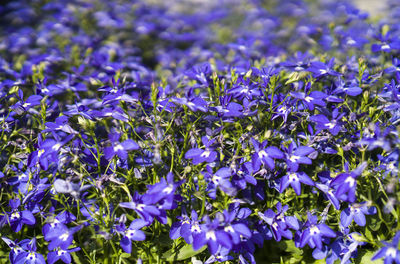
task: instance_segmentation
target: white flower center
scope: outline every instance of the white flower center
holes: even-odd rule
[[[310,102],[315,99],[309,96],[307,96],[306,98],[305,96],[305,101],[309,103]]]
[[[61,145],[62,144],[59,143],[55,144],[52,148],[52,150],[57,151],[58,151],[61,146]]]
[[[191,228],[191,232],[200,233],[201,231],[200,226],[196,223],[192,225]]]
[[[266,150],[260,150],[262,151],[258,152],[258,155],[260,159],[265,158],[263,157],[268,157],[268,154],[264,151]]]
[[[15,220],[20,218],[20,213],[19,212],[15,212],[11,214],[11,220]]]
[[[310,234],[312,235],[316,235],[320,233],[320,231],[318,227],[316,226],[312,226],[310,229]]]
[[[333,129],[336,125],[336,121],[334,119],[334,121],[327,123],[328,124],[324,125],[330,129]]]
[[[297,174],[295,173],[290,173],[289,176],[289,182],[292,182],[299,181],[299,178]]]
[[[59,240],[66,241],[67,240],[69,236],[69,232],[67,230],[67,232],[63,234],[59,237],[61,239]]]
[[[170,194],[173,190],[173,186],[171,185],[169,185],[165,188],[164,188],[162,192],[168,194]]]
[[[57,251],[57,255],[59,256],[63,255],[68,251],[62,250],[61,249]]]
[[[220,183],[221,179],[222,178],[216,175],[213,175],[212,180],[212,182],[216,185],[218,185]]]
[[[134,235],[136,231],[137,230],[129,230],[126,232],[126,235],[128,238],[132,238]]]
[[[32,261],[36,260],[36,253],[32,252],[28,254],[30,255],[27,256],[27,259],[32,260],[34,260]]]
[[[207,158],[210,156],[211,152],[209,150],[205,150],[200,156],[200,157]]]
[[[387,44],[384,45],[380,48],[383,50],[390,50],[390,46]]]
[[[394,259],[396,258],[397,250],[395,248],[391,247],[389,247],[386,252],[386,256],[389,256],[393,258]]]
[[[143,210],[145,206],[144,204],[138,204],[137,206],[136,204],[136,209],[139,211],[143,211]]]
[[[292,162],[297,162],[300,158],[300,156],[294,155],[292,155],[289,160]]]
[[[348,183],[350,188],[352,188],[355,184],[356,181],[355,180],[353,177],[350,176],[346,178],[345,183]]]
[[[206,239],[208,240],[210,239],[214,241],[216,241],[216,236],[214,231],[212,230],[208,231],[207,231],[206,235]]]
[[[224,229],[224,231],[228,232],[233,233],[235,232],[232,226],[230,224],[228,227],[227,225]]]
[[[122,145],[120,144],[116,144],[118,145],[114,146],[113,150],[115,151],[113,152],[116,152],[120,150],[123,150],[124,149]]]

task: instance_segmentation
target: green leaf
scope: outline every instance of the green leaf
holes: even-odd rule
[[[200,249],[198,251],[194,251],[192,247],[192,245],[186,244],[186,245],[175,251],[176,250],[172,249],[166,252],[161,257],[167,261],[178,261],[187,259],[200,253],[206,249],[206,246],[204,246]]]
[[[380,259],[373,261],[370,259],[374,256],[375,252],[376,251],[366,250],[360,250],[358,253],[358,255],[354,262],[358,264],[379,264],[383,263],[383,259]]]

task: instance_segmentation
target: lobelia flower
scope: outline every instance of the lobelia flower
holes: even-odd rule
[[[385,246],[380,249],[371,259],[371,260],[375,260],[380,258],[384,258],[384,263],[387,264],[394,263],[392,262],[400,263],[400,251],[398,250],[398,246],[400,239],[400,231],[397,231],[397,232],[390,243],[389,243],[385,241],[382,242]]]
[[[6,237],[2,237],[2,240],[9,246],[11,250],[9,255],[9,259],[11,264],[15,264],[16,263],[15,261],[18,255],[22,253],[26,252],[26,247],[29,242],[30,244],[30,240],[28,239],[21,240],[19,243],[17,241],[13,241],[10,239]]]
[[[308,185],[313,186],[315,185],[313,181],[306,173],[302,172],[294,172],[288,171],[288,173],[284,176],[282,178],[280,182],[280,190],[281,194],[289,185],[294,189],[296,194],[299,195],[301,194],[301,183]]]
[[[78,231],[82,228],[82,225],[70,228],[63,224],[61,224],[56,227],[50,228],[47,231],[43,230],[43,232],[45,240],[50,242],[48,246],[48,250],[52,250],[58,247],[63,250],[66,250],[72,244],[73,240],[73,234]]]
[[[335,194],[337,198],[347,202],[354,203],[356,199],[355,195],[357,182],[356,183],[356,178],[361,175],[361,174],[368,164],[364,161],[362,164],[357,167],[354,171],[349,172],[348,164],[346,162],[346,173],[342,173],[338,175],[332,180],[331,185],[336,187],[336,191]]]
[[[342,128],[340,120],[346,114],[344,113],[339,114],[339,110],[340,109],[336,108],[332,111],[332,120],[329,120],[325,115],[321,114],[315,115],[310,117],[310,121],[317,123],[316,129],[321,130],[328,129],[332,135],[336,136],[341,130]]]
[[[171,99],[173,103],[184,105],[185,105],[191,110],[195,112],[198,111],[207,112],[208,110],[207,106],[208,106],[207,102],[203,99],[200,97],[195,97],[190,99],[174,97]]]
[[[42,96],[38,95],[30,95],[26,101],[23,101],[23,93],[22,89],[19,89],[18,92],[19,101],[17,103],[10,107],[13,110],[19,115],[23,114],[23,113],[28,111],[33,107],[41,104]]]
[[[135,212],[143,218],[146,222],[151,223],[153,222],[154,217],[160,215],[160,211],[152,202],[153,198],[149,195],[143,194],[145,195],[141,195],[137,192],[135,192],[132,198],[132,202],[120,202],[119,206],[130,209],[135,210]]]
[[[316,151],[315,150],[315,149],[311,147],[307,146],[299,146],[299,147],[293,142],[292,141],[288,147],[289,148],[283,148],[285,152],[287,166],[291,172],[295,172],[299,169],[299,164],[312,164],[312,160],[308,157],[306,156],[308,155]]]
[[[332,94],[336,94],[345,93],[346,95],[355,96],[356,96],[362,93],[362,88],[359,87],[355,80],[353,80],[346,85],[346,82],[340,77],[339,77],[337,82],[335,83],[336,87],[332,92]]]
[[[29,225],[35,225],[36,221],[31,211],[27,210],[22,210],[18,208],[21,206],[21,202],[18,198],[9,201],[9,207],[10,205],[12,211],[10,213],[9,211],[8,220],[12,230],[15,232],[19,232],[22,228],[24,224]]]
[[[130,139],[128,139],[122,142],[119,142],[119,141],[121,134],[119,133],[112,133],[109,135],[109,139],[111,142],[112,146],[106,147],[104,150],[104,155],[107,160],[111,159],[116,155],[122,159],[123,160],[127,160],[128,156],[128,151],[134,150],[138,150],[139,149],[139,145],[137,143]]]
[[[257,182],[253,175],[253,167],[251,162],[246,162],[242,163],[243,159],[240,160],[241,165],[234,169],[234,174],[233,172],[232,180],[233,184],[241,189],[246,189],[247,183],[254,185],[257,185]]]
[[[198,250],[206,244],[207,244],[209,250],[211,254],[215,254],[217,251],[220,245],[229,249],[231,248],[231,242],[229,236],[223,229],[219,228],[220,224],[218,219],[216,218],[213,220],[210,219],[209,216],[205,216],[203,219],[205,223],[200,226],[201,232],[197,233],[193,233],[193,248],[196,252]]]
[[[377,36],[378,40],[382,43],[376,44],[372,44],[371,49],[372,52],[391,52],[392,50],[396,50],[400,49],[400,40],[397,36],[397,35],[393,37],[394,33],[389,31],[385,35],[381,35],[383,34]]]
[[[311,87],[311,82],[307,82],[304,89],[304,92],[290,92],[290,95],[295,98],[299,100],[301,100],[302,104],[308,108],[310,110],[314,110],[315,105],[321,106],[325,108],[326,104],[324,101],[324,99],[329,96],[328,95],[320,91],[313,91],[309,92]],[[303,86],[303,83],[301,83],[301,86]]]
[[[210,107],[210,110],[213,110],[219,113],[219,116],[224,117],[239,117],[243,115],[243,105],[242,107],[239,103],[231,102],[232,96],[233,95],[228,95],[226,96],[221,96],[219,97],[220,105],[214,107]]]
[[[274,170],[275,166],[274,159],[282,159],[284,158],[284,154],[278,148],[274,146],[267,147],[265,146],[269,143],[266,139],[263,143],[260,143],[256,140],[252,138],[251,141],[254,148],[255,152],[252,156],[252,163],[254,172],[259,170],[261,165],[266,165],[272,170]]]
[[[145,240],[146,237],[144,232],[140,230],[142,228],[150,224],[142,219],[136,219],[134,220],[133,220],[128,228],[127,229],[125,225],[122,221],[116,228],[117,232],[123,235],[122,240],[121,238],[120,244],[123,250],[127,253],[131,253],[132,251],[132,241],[141,241]]]
[[[230,180],[232,173],[231,169],[226,167],[221,168],[216,172],[214,174],[211,167],[207,165],[206,170],[206,172],[202,172],[202,173],[205,177],[209,183],[207,187],[208,192],[209,190],[209,196],[213,199],[217,198],[216,197],[216,189],[218,188],[222,191],[230,196],[234,196],[235,195],[237,191],[232,184]]]
[[[229,255],[230,251],[230,249],[220,246],[219,247],[216,253],[210,256],[204,263],[205,264],[214,263],[215,261],[222,262],[228,261],[230,260],[234,260],[234,258],[233,257]]]
[[[72,259],[70,254],[71,252],[75,252],[80,250],[80,247],[73,247],[75,248],[66,249],[64,250],[59,248],[53,251],[50,251],[47,256],[47,258],[48,264],[53,264],[57,262],[59,260],[63,261],[65,263],[71,263]]]
[[[229,241],[231,245],[229,248],[235,247],[234,246],[234,245],[238,245],[241,241],[241,237],[243,237],[249,239],[252,235],[251,231],[250,230],[244,221],[235,221],[238,214],[238,211],[230,211],[224,210],[222,214],[223,221],[221,221],[222,226],[225,232],[230,236],[230,240]]]
[[[177,206],[176,200],[179,200],[179,195],[174,194],[176,190],[184,181],[184,180],[179,181],[175,182],[173,173],[169,172],[166,178],[161,178],[159,182],[153,185],[147,185],[148,190],[145,195],[151,196],[153,204],[162,202],[162,208],[168,210],[175,209]]]
[[[244,79],[244,77],[239,77],[237,81],[238,85],[234,86],[233,88],[228,90],[227,93],[232,95],[237,99],[241,101],[245,98],[251,101],[254,97],[258,97],[262,95],[262,93],[259,87],[259,84],[255,82],[252,82],[250,78]]]
[[[331,183],[332,183],[333,178],[330,177],[330,172],[328,171],[324,171],[317,174],[320,180],[320,182],[315,182],[315,186],[323,192],[325,196],[332,203],[336,210],[340,210],[340,202],[334,193],[335,191]]]
[[[318,223],[317,220],[317,216],[315,216],[308,212],[308,220],[305,224],[306,228],[302,233],[300,239],[300,247],[304,247],[307,244],[312,248],[316,247],[321,250],[323,249],[322,238],[325,237],[332,238],[336,237],[336,233],[325,224],[323,223]]]
[[[289,228],[295,230],[299,230],[299,224],[297,218],[294,216],[285,216],[286,211],[290,208],[288,205],[283,206],[279,201],[276,205],[277,213],[276,213],[271,209],[269,209],[263,213],[259,212],[258,216],[270,226],[273,235],[276,241],[281,241],[282,236],[288,239],[292,239],[293,235]]]
[[[199,164],[203,162],[211,163],[215,160],[217,156],[217,152],[211,147],[215,142],[217,140],[213,139],[209,140],[207,136],[203,136],[202,139],[202,143],[204,144],[205,148],[204,150],[199,148],[193,148],[189,150],[185,153],[185,158],[188,159],[192,159],[193,164],[195,165]]]
[[[341,223],[344,227],[348,227],[354,219],[355,222],[360,226],[365,226],[366,222],[365,215],[369,215],[374,214],[376,213],[376,209],[373,205],[369,207],[366,203],[367,202],[362,202],[364,203],[348,205],[350,206],[342,211],[340,217]]]
[[[317,78],[328,75],[333,76],[340,76],[341,74],[333,70],[334,62],[335,58],[332,58],[327,64],[318,61],[316,62],[311,62],[310,67],[306,69],[315,74],[313,75]]]
[[[399,73],[400,71],[400,59],[399,59],[395,57],[393,57],[392,62],[392,66],[389,67],[384,70],[385,73]]]
[[[93,186],[88,184],[82,186],[82,184],[78,183],[74,183],[70,181],[61,179],[56,179],[53,184],[54,186],[54,190],[58,193],[71,194],[75,199],[79,199],[81,192],[82,192],[92,187]]]
[[[55,123],[51,122],[44,123],[46,124],[47,129],[44,129],[43,132],[47,132],[62,131],[69,134],[77,134],[78,132],[73,129],[68,123],[68,117],[66,116],[61,116],[56,118]]]
[[[36,238],[33,238],[30,242],[25,245],[27,251],[24,251],[18,254],[15,259],[15,264],[46,264],[46,262],[42,254],[36,253],[37,248],[36,245]]]
[[[127,122],[129,120],[129,116],[125,113],[124,112],[121,107],[117,106],[113,106],[115,107],[107,108],[103,108],[101,111],[97,110],[93,110],[93,112],[92,116],[96,118],[104,118],[111,117],[121,121]]]
[[[193,242],[193,238],[191,234],[190,227],[191,229],[191,221],[192,221],[187,214],[186,211],[183,211],[181,216],[176,217],[180,220],[178,222],[174,222],[171,226],[169,235],[171,239],[178,239],[179,237],[183,237],[187,244],[192,244]],[[195,211],[192,211],[192,216],[197,215]]]

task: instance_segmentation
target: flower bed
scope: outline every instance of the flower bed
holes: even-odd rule
[[[369,263],[374,260],[400,263],[399,193],[400,47],[400,4],[389,0],[384,18],[370,17],[346,1],[186,1],[37,1],[12,1],[0,9],[0,191],[1,263],[208,263],[219,262],[242,263]]]

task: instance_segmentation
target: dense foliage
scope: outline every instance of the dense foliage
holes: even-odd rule
[[[302,1],[298,0],[136,1],[33,0],[12,2],[0,8],[0,235],[0,263],[25,263],[201,263],[226,262],[235,263],[352,263],[367,263],[373,260],[400,263],[400,204],[399,164],[400,76],[400,5],[398,1],[389,1],[383,17],[370,17],[346,0]]]

